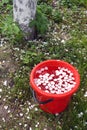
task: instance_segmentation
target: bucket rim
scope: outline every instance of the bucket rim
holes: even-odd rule
[[[63,98],[69,96],[71,97],[78,89],[80,84],[80,76],[76,68],[69,63],[63,60],[62,60],[48,59],[50,60],[46,60],[41,62],[35,66],[32,70],[30,74],[30,84],[33,90],[37,93],[41,94],[42,95],[51,98],[49,97],[58,98]],[[61,94],[56,94],[48,93],[38,88],[38,86],[36,86],[35,82],[34,84],[34,77],[33,79],[34,75],[34,74],[37,69],[38,68],[44,64],[48,63],[52,63],[53,62],[57,63],[61,62],[61,63],[66,65],[70,67],[73,71],[76,76],[76,83],[75,87],[71,90],[65,93]]]

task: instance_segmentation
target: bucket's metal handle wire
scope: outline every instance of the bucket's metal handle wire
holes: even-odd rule
[[[37,97],[36,98],[36,94],[35,91],[31,89],[32,91],[34,100],[40,104],[46,104],[54,100],[52,99],[54,98],[51,98],[47,100],[43,101],[39,101]]]

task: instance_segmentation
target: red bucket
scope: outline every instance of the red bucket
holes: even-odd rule
[[[68,105],[72,96],[77,90],[80,84],[80,77],[77,70],[70,64],[64,61],[58,60],[47,60],[45,61],[44,61],[35,66],[32,70],[30,76],[30,82],[33,93],[33,96],[35,100],[39,103],[40,108],[46,112],[48,112],[52,114],[60,113],[61,112],[65,110],[65,109]],[[74,87],[72,89],[65,92],[62,92],[62,90],[61,91],[61,93],[53,93],[47,92],[43,90],[39,87],[38,86],[35,82],[35,79],[39,79],[37,78],[41,76],[41,74],[43,75],[49,72],[51,75],[51,77],[55,70],[56,71],[58,67],[61,68],[63,68],[67,70],[71,73],[72,73],[75,81]],[[37,82],[41,85],[40,86],[43,84],[39,82]],[[56,87],[59,87],[60,83],[59,81],[59,85]],[[42,69],[45,68],[45,71]],[[44,81],[49,80],[47,80],[48,78]],[[66,81],[68,82],[67,79]],[[56,89],[55,87],[54,89]],[[62,88],[60,89],[64,89]],[[58,91],[60,91],[59,89]]]

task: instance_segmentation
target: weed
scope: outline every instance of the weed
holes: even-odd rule
[[[53,9],[51,5],[44,3],[42,3],[38,5],[38,7],[49,19],[52,15],[52,13]]]
[[[10,0],[4,1],[6,0],[2,0],[1,4],[0,2],[1,12],[3,12],[3,15],[0,15],[0,32],[2,35],[3,36],[7,37],[9,41],[10,41],[10,40],[14,42],[14,41],[18,41],[22,39],[23,37],[23,35],[20,29],[16,23],[12,21],[14,20],[13,19],[12,12],[13,14],[12,9],[12,4]],[[6,10],[3,9],[5,5],[6,9]]]
[[[34,26],[36,30],[36,36],[40,35],[40,36],[44,37],[42,36],[46,36],[45,35],[48,30],[49,21],[47,20],[49,19],[55,22],[55,23],[59,23],[62,22],[62,16],[60,12],[60,11],[54,9],[54,11],[52,7],[52,6],[45,4],[47,3],[42,4],[41,2],[41,4],[37,6],[36,16],[35,20],[32,20],[30,24],[30,27]]]
[[[55,23],[59,23],[62,22],[62,16],[60,12],[61,11],[55,10],[54,10],[52,14],[52,19],[53,19]]]
[[[36,36],[41,35],[41,36],[45,35],[46,32],[48,27],[48,20],[46,16],[42,11],[40,7],[41,6],[37,6],[36,17],[34,20],[32,20],[29,26],[31,27],[34,26],[36,30]]]
[[[32,50],[28,50],[24,53],[26,54],[23,54],[22,63],[25,65],[31,66],[31,67],[35,65],[36,64],[37,64],[43,60],[45,59],[44,56],[44,54],[43,53],[38,51],[39,52],[34,51],[31,49]],[[32,51],[33,51],[33,52],[32,53]]]
[[[74,6],[82,6],[87,7],[87,0],[63,0],[59,2],[63,3],[61,4],[68,6],[70,8]]]

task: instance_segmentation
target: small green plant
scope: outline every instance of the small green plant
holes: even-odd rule
[[[62,17],[61,13],[57,10],[54,10],[52,14],[52,18],[54,21],[54,22],[58,23],[62,22]]]
[[[0,12],[1,16],[3,15],[4,17],[7,13],[8,15],[11,11],[12,12],[13,7],[12,4],[13,4],[11,0],[2,0],[0,3]]]
[[[13,98],[18,98],[19,100],[23,99],[21,100],[27,100],[25,99],[29,98],[30,95],[31,97],[31,95],[29,87],[29,79],[28,75],[26,76],[25,77],[25,72],[21,72],[21,74],[18,72],[16,75],[16,77],[14,77],[14,84],[15,84],[13,88],[11,89],[11,93]]]
[[[26,51],[26,52],[23,56],[22,62],[24,65],[33,66],[38,63],[44,59],[44,53],[43,55],[40,51],[39,53],[34,51],[35,50],[30,50]]]
[[[12,5],[12,1],[10,0],[1,0],[0,5],[1,6],[2,6],[6,4],[10,4],[11,3]]]
[[[67,6],[68,7],[78,6],[82,6],[87,7],[87,0],[62,0],[61,2],[62,4]]]
[[[12,5],[12,1],[10,0],[2,0],[2,2],[0,4],[1,10],[0,11],[2,12],[0,16],[0,31],[1,35],[7,37],[9,41],[10,40],[12,41],[10,42],[18,41],[22,39],[23,37],[22,31],[21,31],[19,27],[13,20],[13,13],[12,8],[13,10]]]
[[[42,13],[43,12],[49,19],[52,15],[52,10],[53,10],[52,6],[49,5],[45,3],[40,3],[42,4],[38,5],[39,11],[40,9]]]
[[[17,25],[13,22],[13,20],[11,16],[8,15],[5,17],[2,16],[2,19],[0,24],[1,24],[0,30],[1,28],[1,33],[4,35],[12,36],[18,34],[20,30]]]
[[[54,0],[43,0],[45,1],[41,0],[38,0],[38,4],[41,3],[45,3],[52,4],[52,1]]]
[[[48,20],[45,14],[44,14],[39,6],[37,6],[36,17],[34,20],[32,20],[29,26],[32,27],[34,26],[36,30],[36,35],[41,35],[42,36],[46,34],[48,27]]]

